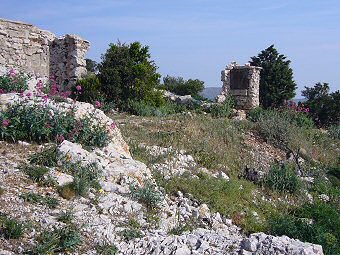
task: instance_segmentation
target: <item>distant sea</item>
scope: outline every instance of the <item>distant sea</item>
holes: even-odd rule
[[[208,98],[208,99],[213,100],[215,99],[217,95],[219,95],[222,89],[222,87],[206,87],[202,93],[202,96]],[[307,100],[304,98],[296,98],[292,100],[296,103],[301,102],[303,102]]]

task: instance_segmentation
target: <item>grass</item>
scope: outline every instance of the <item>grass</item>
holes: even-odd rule
[[[24,225],[19,222],[16,220],[8,217],[8,216],[0,214],[0,235],[2,235],[7,239],[18,239],[23,235],[24,231]]]
[[[27,192],[29,193],[24,193],[19,196],[26,201],[31,203],[36,204],[44,205],[50,208],[56,208],[59,204],[58,198],[57,200],[56,198],[49,196],[42,196],[42,195],[31,192]]]
[[[143,237],[143,236],[142,232],[139,229],[129,228],[127,229],[122,230],[119,234],[126,240],[124,241],[130,241],[134,239]]]
[[[44,177],[49,171],[48,167],[40,166],[24,165],[26,166],[22,167],[22,171],[32,180],[36,182],[40,182],[44,181]]]
[[[68,211],[70,210],[63,212],[58,216],[57,220],[64,223],[69,224],[71,223],[74,218],[74,214],[73,216],[72,211]]]

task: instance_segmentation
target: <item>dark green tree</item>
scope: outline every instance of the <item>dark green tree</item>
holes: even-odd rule
[[[340,91],[336,91],[330,94],[330,88],[328,83],[320,83],[320,82],[313,85],[315,86],[310,88],[305,86],[305,90],[302,91],[302,95],[308,100],[304,102],[305,106],[309,108],[311,114],[315,122],[320,126],[327,126],[333,124],[337,124],[340,120]]]
[[[149,46],[143,46],[138,42],[134,42],[130,44],[123,44],[119,42],[115,44],[110,44],[109,48],[103,56],[102,54],[102,62],[98,65],[99,73],[99,78],[101,82],[103,91],[109,100],[113,101],[117,106],[122,108],[127,107],[129,101],[142,101],[150,105],[158,106],[162,104],[163,100],[160,92],[155,89],[159,84],[160,74],[157,73],[157,67],[154,62],[155,61],[150,60]]]
[[[89,73],[96,73],[98,69],[98,65],[96,61],[92,60],[87,58],[86,60],[85,58],[86,62],[86,68]]]
[[[261,73],[260,86],[260,103],[264,108],[281,106],[285,102],[283,101],[291,99],[295,96],[296,84],[293,78],[293,71],[290,67],[290,61],[285,59],[287,58],[283,55],[278,53],[273,44],[271,46],[264,50],[256,56],[252,57],[250,61],[251,65],[262,67]]]
[[[191,95],[196,98],[196,97],[200,97],[200,93],[203,91],[204,87],[204,82],[197,79],[193,80],[194,79],[185,80],[184,78],[180,77],[176,77],[167,75],[167,76],[163,78],[163,83],[161,87],[165,89],[178,95]]]

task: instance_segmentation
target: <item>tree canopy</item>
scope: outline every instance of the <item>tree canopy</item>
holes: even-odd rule
[[[293,78],[293,71],[290,67],[290,60],[286,60],[286,57],[278,52],[272,44],[271,46],[264,50],[259,53],[258,56],[251,57],[251,65],[262,67],[261,73],[260,86],[260,103],[264,108],[281,106],[285,102],[283,101],[291,99],[295,96],[296,84]]]

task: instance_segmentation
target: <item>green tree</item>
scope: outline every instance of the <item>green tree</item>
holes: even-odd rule
[[[332,93],[330,93],[329,83],[320,83],[320,82],[313,85],[315,86],[310,88],[305,86],[305,90],[302,91],[302,95],[308,100],[303,104],[307,107],[309,107],[311,115],[312,115],[315,122],[320,126],[327,126],[333,124],[337,124],[340,120],[340,91],[336,91]]]
[[[162,88],[163,88],[176,94],[181,95],[191,95],[194,97],[200,97],[200,93],[203,91],[204,87],[204,82],[197,79],[193,80],[193,79],[186,80],[182,77],[176,77],[167,75],[167,76],[163,78],[163,83]]]
[[[89,73],[96,73],[98,69],[98,65],[96,61],[92,60],[87,58],[86,60],[85,58],[86,64],[86,68]]]
[[[264,50],[256,56],[252,57],[250,61],[251,65],[262,67],[261,73],[260,86],[260,103],[264,108],[281,106],[285,102],[283,101],[291,99],[295,96],[296,84],[293,78],[293,71],[290,67],[290,61],[285,59],[287,58],[283,55],[278,53],[273,44],[271,46]]]
[[[134,42],[130,44],[123,44],[119,42],[115,44],[110,44],[109,48],[103,56],[102,54],[102,62],[98,65],[99,73],[99,78],[101,82],[103,92],[105,93],[109,100],[113,101],[119,107],[123,108],[127,107],[129,101],[142,101],[150,105],[159,106],[164,101],[160,92],[155,89],[159,84],[160,74],[157,73],[157,67],[154,62],[155,61],[150,60],[149,46],[143,46],[138,42]]]

